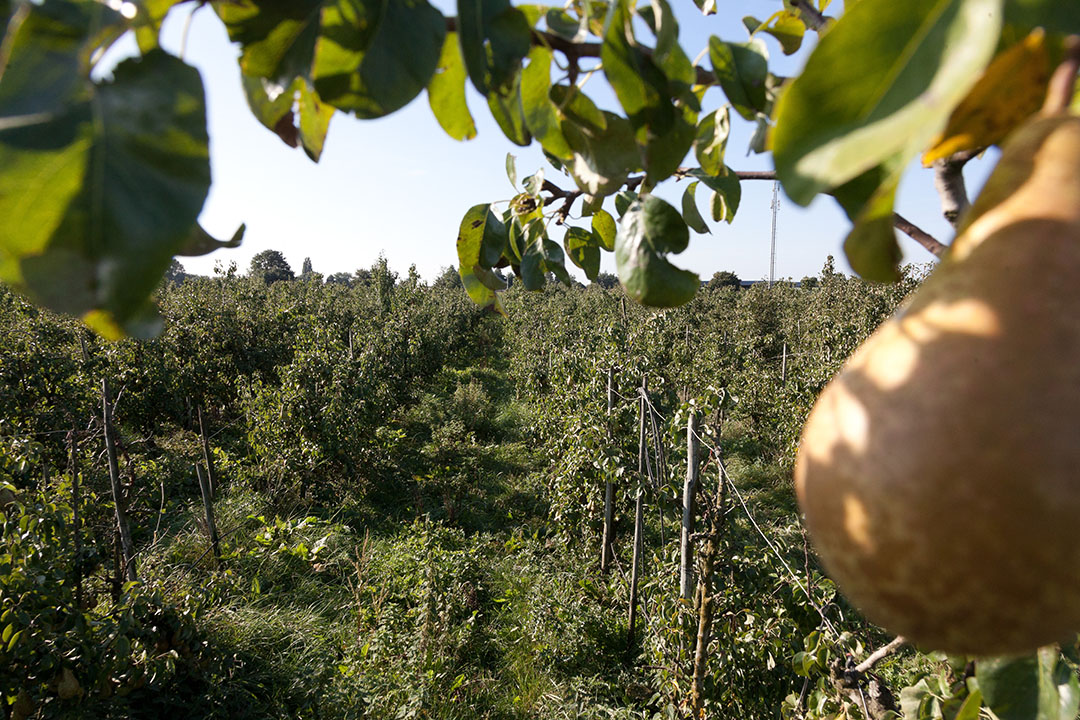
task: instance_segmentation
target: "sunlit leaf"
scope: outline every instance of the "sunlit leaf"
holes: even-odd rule
[[[724,166],[723,160],[730,129],[730,117],[728,108],[724,107],[705,115],[698,124],[694,148],[696,158],[701,168],[706,174],[715,175],[721,171]]]
[[[318,94],[305,79],[298,79],[300,85],[298,105],[299,111],[299,139],[304,150],[311,160],[318,162],[321,156],[330,121],[335,111],[334,107],[322,101]]]
[[[699,183],[695,181],[689,184],[685,190],[682,199],[682,215],[687,225],[696,232],[700,234],[705,234],[710,233],[708,226],[702,217],[696,203],[696,190]]]
[[[598,209],[594,214],[591,223],[592,233],[596,236],[599,246],[610,252],[614,250],[617,231],[616,223],[610,214],[602,209]]]
[[[446,32],[445,18],[425,0],[414,0],[382,3],[377,0],[354,0],[329,6],[323,11],[321,33],[315,49],[313,75],[315,89],[326,103],[364,119],[384,116],[403,107],[427,87],[441,59]]]
[[[781,45],[782,50],[785,55],[791,55],[800,49],[806,30],[806,26],[798,12],[790,10],[782,10],[775,13],[762,23],[752,16],[747,16],[742,20],[750,33],[764,32],[774,37]]]
[[[714,220],[718,222],[722,221],[731,223],[738,209],[741,199],[741,183],[736,173],[725,166],[718,175],[710,175],[697,171],[690,173],[712,190],[713,194],[710,201],[711,211]]]
[[[599,272],[600,262],[600,252],[595,234],[578,227],[568,227],[564,240],[564,245],[567,254],[575,265],[582,269],[589,280],[595,280]]]
[[[667,78],[650,56],[633,41],[628,0],[614,0],[608,20],[601,51],[603,70],[636,134],[638,142],[644,146],[650,134],[657,135],[670,132],[676,120],[676,111],[670,101]]]
[[[288,87],[297,76],[310,79],[316,44],[320,33],[323,8],[334,4],[340,0],[294,0],[256,3],[252,0],[238,0],[234,2],[213,3],[213,7],[226,26],[231,41],[241,44],[241,67],[245,75],[270,79],[281,87]]]
[[[612,113],[604,112],[605,128],[602,132],[590,134],[582,131],[575,124],[567,122],[563,124],[563,133],[574,153],[572,161],[567,164],[567,168],[579,188],[590,195],[605,196],[617,191],[625,182],[630,173],[641,169],[640,155],[633,136],[633,130],[626,119]]]
[[[435,73],[428,85],[429,104],[440,126],[455,140],[468,140],[476,137],[476,127],[467,105],[465,95],[466,73],[461,54],[457,33],[448,32],[446,36]]]
[[[575,86],[553,85],[550,91],[550,96],[562,120],[576,125],[581,132],[594,135],[604,132],[607,128],[607,120],[604,112],[599,109],[591,99]]]
[[[487,307],[494,306],[496,302],[496,293],[484,283],[477,273],[477,268],[485,269],[481,263],[485,242],[485,231],[488,220],[494,216],[490,205],[482,204],[474,206],[467,211],[460,225],[457,241],[457,249],[459,264],[459,274],[467,293],[476,304]]]
[[[667,253],[678,253],[685,249],[689,241],[689,230],[677,209],[653,195],[630,206],[622,218],[617,236],[615,253],[617,270],[620,281],[629,296],[644,305],[656,307],[672,307],[683,304],[691,299],[701,284],[697,275],[671,265],[665,257]]]
[[[998,143],[1030,116],[1037,112],[1042,105],[1050,75],[1050,65],[1045,32],[1039,29],[1029,34],[1024,40],[1001,53],[993,60],[976,83],[952,113],[944,130],[931,141],[931,146],[922,157],[923,165],[929,167],[935,160],[945,158],[963,150],[979,149]]]
[[[531,133],[541,144],[545,151],[563,160],[568,160],[573,156],[573,152],[563,135],[556,106],[550,98],[550,69],[552,61],[552,52],[541,44],[531,49],[528,58],[528,64],[521,73],[521,102],[526,125]]]
[[[522,104],[520,89],[520,72],[508,91],[492,90],[488,96],[488,102],[489,110],[506,137],[514,143],[520,146],[528,146],[532,140],[532,136],[526,124]]]
[[[994,52],[1001,23],[1001,0],[912,0],[903,4],[887,0],[862,0],[851,7],[820,40],[801,74],[785,88],[776,106],[776,123],[771,139],[776,171],[789,198],[804,206],[818,193],[839,186],[900,151],[910,157],[922,149],[973,85]]]
[[[739,114],[748,120],[753,120],[757,112],[766,112],[766,80],[768,73],[768,55],[764,43],[759,39],[753,39],[746,43],[733,43],[725,42],[714,36],[709,40],[709,53],[715,75],[729,101]]]

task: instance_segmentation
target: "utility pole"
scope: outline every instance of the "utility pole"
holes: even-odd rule
[[[779,207],[779,182],[774,182],[772,195],[771,208],[771,229],[770,252],[769,281],[767,286],[771,288],[775,280],[776,248],[776,233],[777,215]]]

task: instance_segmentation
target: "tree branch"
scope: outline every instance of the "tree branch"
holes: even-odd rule
[[[894,213],[894,227],[906,234],[938,258],[943,257],[949,247],[897,213]],[[543,201],[546,206],[563,199],[563,205],[556,211],[555,220],[557,225],[564,224],[569,215],[571,204],[584,194],[581,190],[564,190],[546,178],[541,188],[551,195]],[[776,180],[776,173],[772,171],[735,171],[735,175],[741,180]],[[629,178],[625,184],[626,189],[631,190],[639,185],[645,179],[643,175]],[[689,173],[689,168],[679,167],[673,175],[677,177],[692,177]]]
[[[977,148],[956,153],[948,157],[933,162],[935,187],[941,199],[942,211],[944,217],[953,227],[957,226],[960,217],[970,205],[962,170],[967,162],[981,154],[985,148]]]
[[[549,32],[533,28],[531,40],[532,46],[544,46],[562,53],[570,62],[573,67],[580,58],[601,58],[602,43],[596,42],[574,42]],[[700,85],[712,85],[717,84],[717,78],[713,73],[701,67],[695,66],[696,76],[696,83]],[[446,24],[447,32],[457,32],[457,17],[446,17]],[[645,55],[651,57],[653,49],[642,46],[637,46]]]
[[[812,30],[819,31],[824,28],[827,22],[825,16],[814,7],[809,0],[793,0],[792,6],[798,10],[805,24]]]
[[[855,666],[854,670],[858,673],[866,673],[872,668],[881,660],[891,654],[908,642],[903,636],[897,636],[896,638],[872,653],[862,662]]]
[[[903,232],[917,242],[934,255],[939,258],[943,257],[949,247],[942,243],[915,225],[899,214],[894,212],[894,227]]]

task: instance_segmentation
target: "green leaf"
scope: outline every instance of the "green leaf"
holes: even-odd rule
[[[459,264],[459,273],[468,296],[477,304],[486,307],[496,306],[497,300],[496,293],[485,284],[478,275],[477,269],[484,270],[483,261],[490,259],[490,245],[485,249],[486,244],[490,243],[486,226],[495,217],[490,205],[483,204],[474,206],[467,211],[460,225],[457,241],[457,248]]]
[[[324,102],[307,80],[299,79],[299,138],[305,152],[312,161],[318,162],[321,156],[330,121],[335,111],[334,107]]]
[[[560,125],[560,119],[555,105],[550,98],[551,83],[550,78],[550,67],[553,59],[551,50],[539,44],[530,51],[528,64],[523,70],[521,76],[521,100],[525,123],[532,135],[538,140],[545,151],[563,160],[572,159],[573,152],[563,135]]]
[[[1047,32],[1065,35],[1080,33],[1080,4],[1058,0],[1011,0],[1005,3],[1005,22],[1015,26],[1025,33],[1037,27],[1043,27]]]
[[[743,22],[750,33],[764,32],[771,35],[778,40],[785,55],[792,55],[800,49],[806,30],[806,26],[798,12],[790,10],[782,10],[776,12],[764,22],[759,21],[751,16],[744,17]]]
[[[787,194],[797,203],[806,206],[816,194],[841,185],[899,152],[910,159],[940,130],[954,107],[963,99],[995,52],[1001,23],[1001,0],[913,0],[904,4],[885,0],[862,0],[852,6],[820,40],[802,72],[784,91],[777,103],[772,145],[776,170]]]
[[[534,174],[526,178],[523,182],[523,188],[527,194],[538,200],[543,187],[544,177],[543,167]]]
[[[507,248],[509,241],[508,231],[506,226],[498,216],[489,209],[484,226],[481,248],[477,262],[482,267],[489,268],[498,264]]]
[[[510,153],[507,153],[505,163],[506,175],[512,187],[516,189],[517,185],[516,156]]]
[[[1039,648],[1036,654],[1021,657],[980,659],[976,663],[976,677],[986,705],[1002,720],[1074,720],[1077,711],[1078,685],[1075,675],[1067,665],[1061,661],[1057,650],[1052,647]]]
[[[899,264],[902,257],[893,226],[893,209],[895,198],[896,186],[884,186],[867,204],[856,220],[855,225],[845,240],[844,249],[850,265],[864,279],[879,282],[897,282],[900,278]]]
[[[607,129],[607,121],[605,113],[600,110],[591,99],[575,86],[553,85],[550,91],[550,96],[563,122],[569,122],[577,126],[580,132],[593,136],[601,134]]]
[[[567,168],[580,190],[590,195],[605,196],[617,191],[626,181],[630,173],[641,169],[641,159],[633,135],[633,130],[626,119],[612,113],[604,112],[605,129],[598,133],[586,133],[573,124],[568,122],[563,124],[564,135],[574,154]]]
[[[243,223],[229,240],[218,240],[205,231],[197,222],[184,245],[177,250],[176,255],[181,256],[202,256],[219,249],[235,248],[240,246],[247,226]]]
[[[601,49],[601,58],[604,72],[636,134],[637,141],[644,146],[651,135],[658,136],[671,131],[676,121],[676,112],[670,100],[667,77],[649,56],[635,42],[632,34],[631,15],[628,0],[613,0]]]
[[[592,233],[596,237],[599,246],[610,252],[615,249],[615,241],[617,230],[615,222],[611,215],[602,209],[598,209],[594,214],[591,223]]]
[[[702,217],[698,209],[695,196],[698,182],[696,181],[689,184],[684,192],[682,199],[682,216],[687,225],[696,232],[700,234],[705,234],[710,233],[708,226]]]
[[[525,121],[520,91],[520,74],[517,74],[509,91],[492,90],[488,96],[489,110],[506,137],[519,146],[528,146],[531,142],[532,138]]]
[[[713,219],[718,222],[723,221],[731,223],[738,209],[741,199],[741,184],[735,172],[725,166],[722,172],[717,175],[708,175],[699,171],[691,171],[692,175],[714,191],[710,202]]]
[[[646,183],[650,186],[654,186],[674,173],[680,166],[693,145],[696,134],[697,114],[690,108],[684,105],[676,108],[678,114],[674,123],[667,132],[650,136],[644,149],[645,168],[647,172]]]
[[[313,72],[314,87],[323,99],[338,109],[352,113],[363,119],[382,117],[403,107],[429,85],[441,58],[446,32],[445,17],[425,0],[382,2],[378,0],[344,0],[323,10],[321,34],[315,49]]]
[[[703,172],[709,175],[716,175],[724,168],[723,160],[730,129],[730,114],[728,108],[724,107],[708,114],[701,119],[698,125],[694,147],[696,158]]]
[[[457,26],[463,56],[470,80],[478,91],[485,96],[495,90],[506,96],[516,85],[521,61],[530,51],[531,39],[531,25],[523,12],[511,5],[510,0],[458,0]]]
[[[546,12],[545,20],[548,31],[571,42],[582,42],[588,37],[587,15],[579,20],[572,17],[564,9],[552,8]]]
[[[455,140],[468,140],[474,138],[477,133],[474,121],[467,106],[465,94],[466,73],[456,32],[448,32],[446,36],[435,73],[428,85],[429,104],[440,126]]]
[[[567,254],[575,265],[582,269],[589,280],[595,280],[598,275],[600,266],[600,250],[597,244],[597,238],[595,234],[578,227],[568,227],[564,240],[564,245]]]
[[[543,239],[544,232],[542,220],[531,220],[524,228],[524,249],[521,255],[520,271],[524,287],[531,291],[540,289],[546,284]]]
[[[300,79],[295,80],[287,89],[283,89],[263,77],[241,75],[242,87],[250,110],[257,120],[266,127],[279,135],[285,143],[295,148],[298,144],[297,132],[292,114]]]
[[[217,2],[213,7],[226,26],[231,41],[241,44],[240,65],[245,75],[270,79],[279,87],[288,87],[297,76],[310,79],[316,44],[320,34],[321,20],[324,8],[348,0],[281,0],[257,3],[252,0],[241,0],[237,2]]]
[[[628,190],[619,191],[615,196],[615,209],[621,220],[632,204],[638,200],[638,193]]]
[[[135,38],[141,54],[145,54],[158,47],[158,38],[163,21],[171,8],[183,0],[142,0],[138,6],[138,12],[133,24],[135,33]]]
[[[768,57],[766,47],[760,39],[753,39],[746,43],[728,43],[714,36],[709,40],[709,53],[715,75],[729,101],[739,114],[748,120],[753,120],[757,112],[764,112],[766,108],[766,80],[768,73]]]
[[[977,689],[970,694],[966,698],[953,719],[954,720],[978,720],[983,699],[981,691]]]
[[[175,253],[187,242],[211,183],[202,82],[198,71],[161,51],[151,51],[141,60],[127,59],[115,68],[113,82],[89,87],[56,113],[31,118],[12,118],[8,110],[19,102],[0,104],[0,216],[6,218],[0,234],[0,278],[38,302],[61,312],[90,315],[101,332],[116,337],[126,325],[133,331],[148,299]],[[19,53],[14,52],[4,80],[36,69],[23,66]]]
[[[615,248],[617,272],[623,286],[629,296],[644,305],[656,307],[673,307],[689,301],[701,285],[696,274],[674,267],[664,257],[668,252],[677,253],[685,249],[689,241],[688,229],[677,209],[653,195],[630,206],[622,218]]]
[[[562,249],[559,244],[549,239],[545,233],[541,247],[544,259],[544,265],[547,271],[552,272],[564,285],[569,286],[572,281],[565,267],[565,257]]]

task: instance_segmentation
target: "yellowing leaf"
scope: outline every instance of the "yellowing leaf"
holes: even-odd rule
[[[1045,32],[1037,28],[1022,41],[998,55],[989,65],[969,93],[954,110],[944,131],[935,138],[923,156],[923,165],[928,167],[936,160],[948,157],[960,151],[984,147],[1000,142],[1016,127],[1041,107],[1049,78],[1050,69]]]

